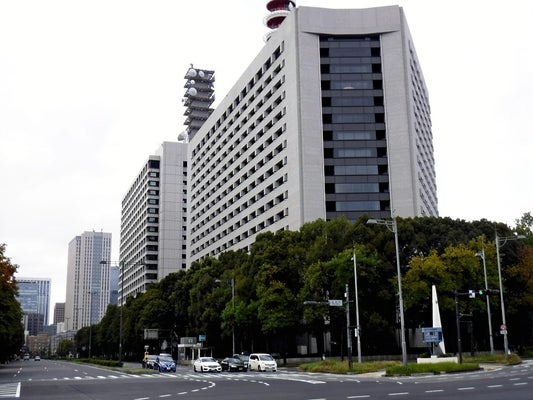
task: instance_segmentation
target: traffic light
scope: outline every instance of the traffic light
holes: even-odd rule
[[[495,295],[499,294],[499,290],[497,289],[479,289],[478,292],[479,295]]]

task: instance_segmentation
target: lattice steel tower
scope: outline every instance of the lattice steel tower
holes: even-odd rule
[[[214,83],[215,79],[213,71],[194,68],[192,63],[184,78],[187,80],[185,85],[186,91],[183,100],[186,109],[184,114],[186,118],[185,124],[187,127],[186,131],[190,140],[193,137],[214,110],[210,107],[215,100],[214,89]]]

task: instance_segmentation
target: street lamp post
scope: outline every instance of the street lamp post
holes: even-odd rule
[[[119,274],[120,281],[121,285],[120,296],[120,305],[119,328],[119,354],[118,356],[119,366],[122,360],[123,348],[123,315],[124,293],[124,289],[123,291],[124,283],[124,277],[120,275],[124,273],[124,267],[122,263],[119,263]]]
[[[89,299],[89,334],[88,353],[88,357],[90,360],[91,356],[92,338],[92,313],[93,303],[92,305],[93,299],[93,292],[92,290],[88,292],[90,296]]]
[[[407,354],[405,334],[405,329],[404,312],[401,279],[400,261],[399,254],[398,234],[396,218],[394,216],[391,220],[381,219],[368,219],[367,222],[369,224],[374,224],[385,225],[390,231],[394,233],[395,241],[396,260],[397,268],[398,290],[399,302],[400,314],[401,336],[402,361],[403,365],[407,365]]]
[[[504,343],[504,350],[506,357],[509,353],[508,336],[507,329],[505,312],[503,292],[503,288],[501,270],[500,254],[499,249],[505,245],[509,241],[525,239],[525,235],[519,235],[503,237],[499,237],[496,232],[495,237],[496,251],[498,272],[499,284],[500,298],[502,318],[502,323],[501,330],[503,335]]]
[[[361,348],[360,331],[359,311],[358,296],[358,290],[357,269],[356,254],[354,245],[353,254],[353,263],[354,273],[355,295],[356,317],[356,330],[355,330],[357,337],[358,364],[362,362]]]
[[[232,301],[233,314],[234,313],[235,314],[235,283],[233,276],[231,279]],[[236,354],[235,351],[235,324],[234,319],[235,321],[235,316],[234,314],[232,324],[232,354]]]
[[[490,302],[489,297],[487,294],[486,300],[488,319],[489,340],[490,346],[490,353],[494,355],[494,349],[491,318]],[[476,256],[478,256],[482,259],[484,272],[485,289],[488,290],[488,284],[486,264],[485,253],[484,246],[481,251],[476,253]]]

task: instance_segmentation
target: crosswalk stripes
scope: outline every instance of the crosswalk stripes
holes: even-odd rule
[[[15,397],[16,398],[20,397],[20,389],[21,383],[17,382],[15,383],[0,384],[0,398],[7,398],[7,397],[11,398]]]

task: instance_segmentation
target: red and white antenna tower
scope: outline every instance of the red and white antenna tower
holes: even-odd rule
[[[295,7],[295,2],[291,0],[268,0],[266,6],[266,7],[270,13],[264,18],[264,24],[269,28],[273,30],[277,29],[279,26]],[[272,32],[270,32],[265,35],[265,43],[269,39]]]

